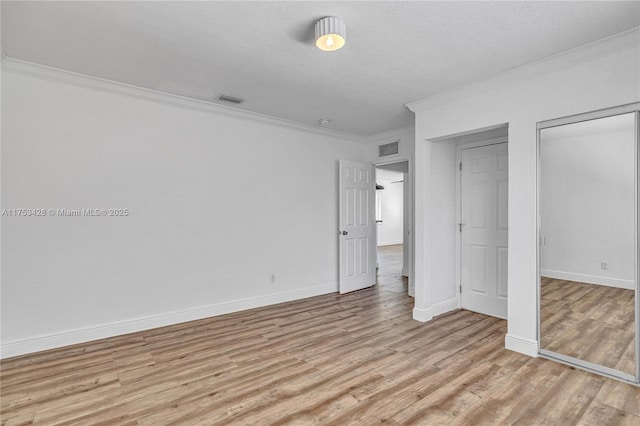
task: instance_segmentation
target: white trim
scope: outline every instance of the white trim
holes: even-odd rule
[[[505,348],[532,357],[538,357],[539,346],[538,341],[533,340],[517,336],[510,334],[505,335]]]
[[[618,115],[637,112],[640,108],[640,101],[628,104],[582,113],[551,119],[536,123],[537,130],[545,129],[564,125],[584,122],[602,118],[606,118]]]
[[[0,346],[0,358],[6,358],[60,347],[97,340],[150,329],[246,310],[325,294],[337,292],[338,286],[337,281],[321,285],[288,291],[241,299],[163,314],[121,321],[49,334],[15,341],[3,342]]]
[[[473,145],[474,143],[478,146],[482,146],[485,144],[499,143],[497,142],[489,142],[503,138],[506,140],[508,136],[497,136],[491,137],[483,136],[483,139],[477,139],[477,135],[483,133],[499,129],[506,128],[508,131],[509,122],[506,123],[502,123],[490,126],[483,127],[446,135],[428,139],[431,142],[447,142],[453,139],[460,140],[461,138],[469,136],[477,140],[471,140],[467,142],[455,142],[459,145]]]
[[[547,277],[555,279],[567,280],[582,283],[601,285],[624,289],[633,290],[635,289],[635,283],[633,280],[629,280],[606,277],[561,271],[541,269],[540,273],[542,277]]]
[[[628,49],[636,49],[640,43],[640,26],[600,40],[547,57],[538,61],[523,65],[489,77],[486,79],[434,94],[429,97],[405,104],[407,108],[416,113],[483,93],[488,92],[515,82],[522,81],[534,78]]]
[[[413,319],[422,322],[427,322],[432,320],[436,316],[444,314],[460,308],[458,297],[441,302],[437,303],[426,309],[414,308],[413,311]]]
[[[235,118],[260,122],[286,128],[318,134],[325,136],[344,139],[356,142],[367,143],[367,138],[354,134],[320,127],[276,117],[231,107],[219,104],[132,85],[60,69],[9,57],[5,57],[1,62],[0,69],[5,72],[61,83],[105,93],[115,94],[148,101],[179,108],[229,116]]]
[[[403,154],[394,154],[393,157],[395,158],[378,158],[371,163],[376,167],[392,164],[401,163],[407,161],[409,165],[409,173],[411,173],[411,155]]]
[[[392,240],[394,241],[390,241],[378,242],[377,246],[379,247],[382,246],[399,245],[403,245],[403,241],[402,240],[398,241],[396,240]]]
[[[365,143],[371,144],[375,143],[378,144],[389,143],[397,141],[401,142],[402,136],[406,133],[414,131],[414,125],[412,125],[403,127],[368,136],[365,139]]]
[[[460,302],[458,297],[454,297],[454,298],[441,302],[435,304],[431,306],[430,311],[433,317],[444,314],[451,311],[455,310],[460,309]]]
[[[459,158],[456,158],[460,161],[462,161],[462,157],[461,152],[468,149],[472,149],[482,147],[496,145],[504,143],[508,143],[508,136],[503,136],[499,137],[480,140],[472,142],[462,144],[458,145],[458,151],[460,154]]]
[[[414,308],[413,311],[413,319],[418,321],[421,322],[426,322],[430,321],[433,317],[431,313],[431,309],[430,308],[426,309]]]

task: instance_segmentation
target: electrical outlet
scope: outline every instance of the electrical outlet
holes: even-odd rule
[[[602,270],[606,270],[608,269],[608,265],[607,262],[601,262],[601,268]]]
[[[275,283],[276,279],[276,275],[274,274],[272,274],[271,277],[270,281],[271,283]]]

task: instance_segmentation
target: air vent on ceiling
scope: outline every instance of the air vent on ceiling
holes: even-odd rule
[[[220,101],[232,103],[236,104],[240,104],[244,102],[244,99],[240,98],[238,98],[222,94],[218,96],[218,100]]]
[[[384,144],[378,146],[378,157],[384,157],[398,154],[399,152],[399,141],[395,141],[390,143]]]

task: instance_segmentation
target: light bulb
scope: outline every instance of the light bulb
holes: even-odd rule
[[[333,17],[325,17],[316,23],[315,28],[315,41],[318,48],[324,51],[334,51],[342,48],[345,44],[346,29],[344,23],[339,18]]]

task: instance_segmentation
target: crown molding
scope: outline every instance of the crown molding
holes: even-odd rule
[[[396,140],[406,133],[410,133],[414,132],[414,125],[413,125],[403,127],[368,136],[365,139],[365,143],[369,144],[383,142],[387,142],[390,140]]]
[[[1,71],[64,84],[110,94],[115,94],[184,109],[191,110],[232,117],[310,133],[362,143],[366,142],[366,137],[355,134],[333,130],[259,113],[244,110],[214,103],[146,88],[78,73],[9,57],[3,57],[0,66]]]
[[[405,104],[405,106],[415,113],[423,111],[472,96],[491,91],[515,82],[527,80],[567,68],[621,51],[640,47],[640,26],[588,44],[571,49],[528,64],[523,65],[492,76],[486,79],[440,92],[428,97]]]

